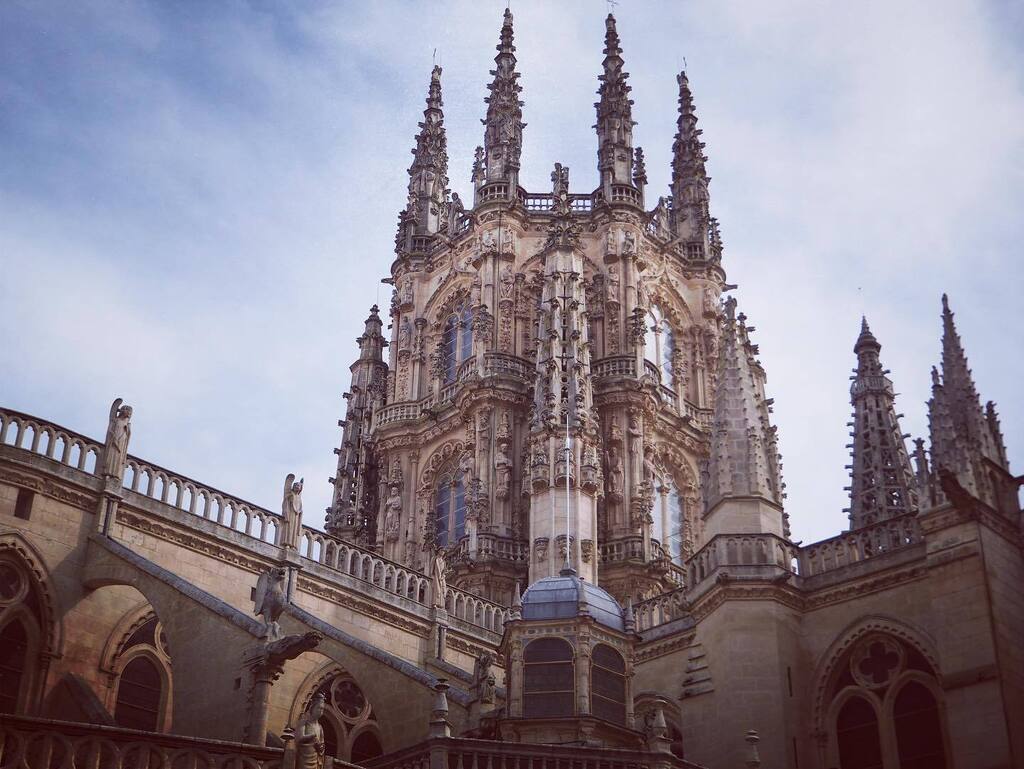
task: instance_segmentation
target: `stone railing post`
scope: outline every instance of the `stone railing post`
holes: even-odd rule
[[[745,764],[748,769],[759,769],[761,763],[757,747],[759,741],[759,737],[756,730],[749,730],[745,736],[745,740],[749,746],[747,759]]]

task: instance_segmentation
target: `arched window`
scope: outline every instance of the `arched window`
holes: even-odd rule
[[[900,689],[895,699],[893,713],[900,765],[900,769],[945,769],[947,762],[945,757],[943,736],[937,702],[926,686],[916,681],[910,681]]]
[[[662,546],[666,555],[676,564],[682,566],[684,558],[683,548],[685,519],[685,502],[677,482],[672,478],[656,479],[655,487],[659,493],[652,515],[653,520],[651,534]]]
[[[673,368],[672,361],[676,345],[675,335],[671,326],[665,318],[660,308],[654,304],[649,310],[647,316],[647,329],[645,333],[645,359],[654,365],[660,373],[662,384],[671,388],[675,388],[675,374]]]
[[[435,487],[434,521],[436,542],[439,546],[444,547],[459,541],[465,535],[466,501],[464,475],[460,467],[456,467],[438,477]]]
[[[863,697],[851,697],[844,705],[837,716],[836,731],[840,760],[840,769],[881,769],[883,765],[877,715],[873,707]]]
[[[458,366],[472,355],[472,318],[470,309],[467,304],[453,312],[446,320],[442,334],[441,348],[443,379],[443,384],[449,384],[455,380]]]
[[[377,736],[372,732],[368,731],[364,731],[357,736],[352,744],[350,762],[357,763],[381,756],[383,752],[381,744]]]
[[[524,649],[523,713],[525,717],[572,716],[575,712],[575,691],[573,653],[571,646],[563,640],[554,638],[545,638],[533,641]]]
[[[324,696],[325,702],[324,713],[320,720],[324,733],[326,755],[343,761],[358,762],[382,755],[383,751],[373,709],[360,687],[347,672],[335,669],[334,673],[329,673],[310,695],[310,699],[318,692]]]
[[[625,724],[626,716],[626,692],[625,663],[623,657],[611,647],[604,645],[597,645],[592,652],[591,683],[591,711],[596,716],[620,724]]]
[[[161,675],[155,663],[146,654],[141,654],[131,659],[122,671],[119,679],[114,716],[115,722],[121,727],[150,731],[157,731],[159,726],[163,684]]]
[[[0,714],[13,714],[18,711],[22,683],[25,676],[28,647],[28,635],[22,622],[18,619],[13,619],[0,630]]]

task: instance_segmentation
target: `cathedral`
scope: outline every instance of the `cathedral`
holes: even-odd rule
[[[412,152],[407,202],[397,219],[389,308],[368,310],[346,396],[331,503],[321,529],[301,503],[305,480],[285,477],[279,509],[267,509],[130,453],[132,407],[116,399],[102,439],[0,406],[0,769],[325,769],[354,766],[384,769],[1024,769],[1024,522],[995,407],[979,397],[947,296],[941,298],[927,437],[907,447],[880,342],[865,321],[851,330],[849,528],[809,545],[791,538],[777,437],[754,331],[731,293],[691,83],[681,71],[669,194],[650,194],[642,148],[634,146],[631,89],[614,17],[607,18],[596,105],[597,189],[573,190],[569,168],[554,162],[550,189],[529,192],[520,185],[523,110],[511,11],[505,10],[485,101],[482,142],[471,168],[472,201],[450,192],[441,67],[433,67]]]

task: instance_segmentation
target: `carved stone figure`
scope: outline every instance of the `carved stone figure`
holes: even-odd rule
[[[481,240],[481,249],[486,252],[488,252],[496,250],[496,244],[494,232],[493,230],[488,230],[483,233]]]
[[[390,493],[385,505],[384,528],[384,537],[386,541],[394,542],[398,540],[402,503],[400,487],[397,483],[390,484]]]
[[[132,414],[132,407],[128,405],[123,405],[123,400],[118,398],[113,401],[110,409],[103,461],[103,475],[115,477],[119,479],[123,478],[124,469],[130,436],[130,421]]]
[[[401,322],[399,333],[399,350],[406,350],[410,349],[412,341],[412,326],[408,316]]]
[[[409,306],[413,304],[414,300],[413,279],[409,278],[402,283],[400,293],[400,301],[402,306]]]
[[[286,570],[280,566],[264,572],[259,576],[254,593],[254,615],[262,617],[265,628],[264,638],[270,641],[276,641],[280,636],[280,628],[277,620],[283,612],[287,602],[285,592]]]
[[[634,233],[628,230],[625,230],[623,238],[623,250],[622,248],[623,255],[631,255],[636,253],[636,241]]]
[[[301,717],[295,730],[296,756],[296,769],[323,769],[325,761],[325,743],[323,729],[319,722],[324,713],[325,699],[324,695],[318,692],[313,698],[306,713]]]
[[[478,701],[482,704],[492,704],[495,698],[496,680],[492,670],[494,659],[490,652],[485,651],[478,656],[474,665],[474,683]]]
[[[501,272],[500,281],[500,299],[505,300],[511,300],[514,298],[515,276],[511,268],[507,268]]]
[[[547,550],[549,541],[548,538],[537,538],[534,543],[534,551],[535,559],[538,563],[543,562],[546,558]]]
[[[606,254],[615,254],[617,246],[617,232],[613,229],[609,229],[606,238]]]
[[[617,445],[613,442],[607,450],[606,455],[608,467],[607,480],[607,490],[609,498],[613,500],[621,500],[622,496],[624,474],[623,461]]]
[[[513,254],[515,253],[515,233],[511,230],[505,230],[503,232],[501,238],[501,249],[502,253]]]
[[[443,552],[439,547],[434,553],[431,565],[432,587],[432,594],[433,606],[438,607],[444,607],[445,603],[445,596],[447,589],[447,563]]]
[[[499,426],[497,436],[499,440],[509,440],[511,437],[510,413],[506,411],[501,414],[499,421]]]
[[[304,478],[295,483],[295,475],[290,473],[286,476],[282,505],[282,514],[283,518],[279,541],[281,546],[287,548],[298,549],[301,535],[302,507],[301,495],[304,483]]]
[[[495,457],[496,479],[496,486],[495,493],[497,498],[504,499],[508,497],[511,484],[511,461],[508,455],[508,450],[509,446],[508,442],[503,440],[498,443]]]
[[[581,558],[584,563],[590,563],[593,556],[593,541],[589,539],[585,539],[580,541],[581,549]]]
[[[609,269],[606,283],[607,291],[607,301],[614,302],[619,300],[619,278],[618,271],[613,268]]]
[[[453,237],[456,233],[459,220],[465,213],[465,208],[457,192],[453,194],[448,210],[448,228],[449,236]]]

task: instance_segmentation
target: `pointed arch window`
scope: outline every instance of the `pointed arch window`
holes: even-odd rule
[[[676,348],[676,338],[673,330],[660,307],[653,305],[647,312],[647,326],[645,334],[645,359],[656,367],[659,372],[662,384],[674,389],[676,385],[673,364],[673,359]]]
[[[468,303],[455,310],[446,320],[443,328],[441,346],[443,380],[444,384],[449,384],[455,381],[458,367],[461,363],[472,356],[472,316]]]
[[[114,716],[115,722],[121,727],[150,731],[157,731],[159,727],[161,706],[163,695],[163,682],[161,674],[153,660],[147,655],[142,654],[132,658],[120,673]]]
[[[677,565],[683,565],[684,555],[683,551],[685,516],[685,502],[677,482],[672,478],[658,480],[656,486],[661,494],[660,503],[654,511],[651,536],[661,544],[666,556]]]
[[[869,702],[860,696],[850,698],[843,706],[837,717],[836,732],[841,765],[841,769],[882,769],[883,765],[878,719],[875,710]]]
[[[460,467],[454,467],[439,476],[435,486],[434,522],[436,543],[442,547],[458,542],[465,534],[466,512],[466,495],[464,473]]]
[[[18,712],[23,682],[26,676],[26,670],[29,647],[27,631],[20,619],[13,619],[0,630],[0,714],[13,714]]]
[[[899,691],[894,702],[893,715],[900,765],[901,769],[945,769],[947,764],[938,705],[935,698],[924,684],[917,681],[909,681]]]

